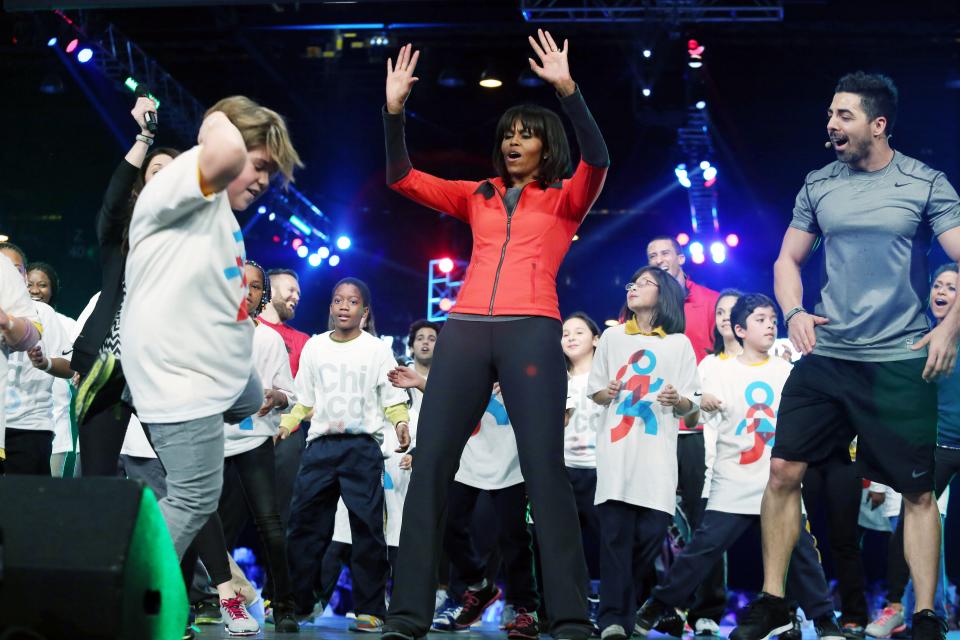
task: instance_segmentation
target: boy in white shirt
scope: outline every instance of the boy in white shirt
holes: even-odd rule
[[[306,447],[296,479],[287,534],[291,574],[298,616],[311,615],[316,599],[314,588],[326,550],[333,537],[338,499],[342,497],[349,513],[352,542],[353,597],[357,619],[350,627],[352,631],[380,633],[385,615],[385,587],[389,571],[384,530],[383,455],[380,446],[383,441],[384,415],[396,429],[400,452],[410,445],[407,394],[391,384],[387,377],[397,364],[388,345],[361,328],[372,325],[370,291],[364,282],[348,277],[335,285],[330,308],[332,330],[309,339],[303,349],[295,382],[297,402],[292,411],[281,418],[280,432],[294,430],[312,409]]]
[[[129,226],[129,250],[125,273],[126,295],[121,316],[122,367],[139,417],[167,473],[167,496],[158,502],[180,558],[199,530],[216,509],[221,491],[224,456],[223,421],[238,422],[255,413],[264,402],[264,389],[254,370],[252,355],[254,325],[246,310],[247,285],[243,269],[245,254],[242,234],[232,211],[244,211],[269,188],[271,177],[279,171],[288,183],[299,160],[282,117],[247,98],[236,96],[221,100],[208,111],[198,134],[198,145],[179,156],[146,184],[135,206]]]
[[[703,387],[703,397],[712,396],[712,406],[719,406],[719,416],[704,422],[705,430],[716,429],[716,434],[705,434],[716,446],[705,514],[691,541],[671,565],[670,572],[637,614],[636,633],[646,636],[662,617],[687,606],[696,589],[709,574],[718,558],[749,528],[759,523],[761,499],[769,476],[770,455],[775,436],[777,414],[784,384],[792,366],[781,358],[768,355],[776,336],[777,316],[773,301],[762,294],[743,295],[732,308],[730,322],[743,350],[737,357],[716,362],[714,373]],[[794,551],[787,579],[788,590],[794,594],[809,619],[813,618],[819,638],[844,639],[834,618],[832,604],[813,537],[805,528]]]

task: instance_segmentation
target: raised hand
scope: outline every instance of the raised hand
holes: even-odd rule
[[[420,51],[412,51],[412,43],[402,46],[398,54],[396,65],[393,64],[392,58],[388,58],[387,65],[386,92],[386,103],[387,111],[392,114],[398,114],[402,112],[406,101],[414,85],[420,78],[413,76],[419,56]]]
[[[407,389],[414,388],[418,388],[422,390],[425,385],[425,378],[412,368],[403,366],[398,366],[387,373],[388,380],[394,387]]]
[[[133,109],[131,110],[131,114],[141,130],[141,134],[152,137],[154,134],[149,131],[146,124],[146,113],[150,111],[156,112],[157,108],[153,100],[147,97],[138,97]]]
[[[528,40],[530,44],[540,61],[539,66],[532,58],[528,58],[531,69],[538,77],[552,85],[561,96],[568,96],[575,92],[576,86],[570,75],[567,55],[568,51],[568,40],[564,40],[562,49],[557,45],[549,32],[538,28],[538,40],[529,35]]]

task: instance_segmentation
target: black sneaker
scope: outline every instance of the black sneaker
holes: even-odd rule
[[[217,625],[222,624],[223,620],[219,604],[208,600],[204,600],[194,605],[195,623],[198,625]]]
[[[793,620],[791,629],[779,634],[778,639],[781,640],[802,640],[802,629],[800,617],[794,610],[791,615]]]
[[[654,629],[659,632],[666,635],[677,638],[682,638],[684,634],[686,620],[684,613],[677,609],[669,606],[667,610],[661,617]]]
[[[938,616],[929,608],[913,614],[912,629],[912,636],[914,640],[945,640],[948,632],[948,628],[944,619]]]
[[[456,629],[465,629],[481,619],[483,612],[500,597],[502,591],[491,581],[486,581],[485,585],[477,590],[467,589],[463,594],[461,610],[455,621]]]
[[[273,607],[273,619],[275,630],[281,633],[299,633],[300,628],[294,608],[290,602],[286,605],[279,603],[275,603]]]
[[[828,613],[819,617],[814,620],[815,629],[819,640],[847,640],[839,626],[835,617],[832,613]]]
[[[536,614],[536,612],[529,612],[523,608],[517,608],[515,617],[507,634],[507,638],[511,640],[536,640],[539,638],[540,630]]]
[[[669,606],[651,596],[643,605],[638,612],[635,624],[634,634],[642,636],[648,635],[668,613],[670,609]]]
[[[418,640],[418,637],[414,634],[403,631],[390,625],[390,623],[385,623],[382,628],[381,635],[382,640]],[[426,636],[420,636],[421,638]]]
[[[865,628],[863,624],[852,622],[846,622],[841,625],[841,631],[847,640],[863,640],[865,637]]]
[[[761,592],[758,596],[739,612],[737,618],[738,626],[729,634],[729,640],[766,640],[772,636],[781,634],[792,629],[793,621],[787,601],[783,598],[774,596]]]

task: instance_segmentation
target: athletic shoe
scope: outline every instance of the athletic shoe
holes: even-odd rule
[[[240,636],[255,635],[259,633],[260,629],[258,622],[251,616],[247,610],[242,597],[238,595],[236,598],[222,599],[220,602],[220,607],[225,629],[232,636]]]
[[[668,607],[667,611],[661,616],[660,620],[654,629],[659,632],[672,637],[679,638],[683,637],[686,622],[685,618],[685,614],[676,608]]]
[[[517,615],[517,611],[512,604],[506,603],[501,612],[499,629],[509,631],[513,626]]]
[[[793,621],[790,609],[785,599],[762,592],[738,613],[738,625],[729,635],[729,640],[766,640],[772,636],[781,634],[793,628]]]
[[[353,632],[372,633],[378,633],[382,632],[384,622],[379,618],[369,614],[358,614],[354,622],[349,625],[349,630]]]
[[[802,627],[801,620],[798,614],[794,611],[792,614],[793,622],[791,627],[792,628],[778,635],[778,640],[802,640]]]
[[[94,362],[90,370],[81,382],[74,400],[74,407],[77,424],[82,424],[84,417],[91,406],[97,394],[110,380],[113,374],[118,359],[110,352],[102,352]]]
[[[627,634],[622,626],[614,624],[606,627],[602,630],[601,636],[601,640],[627,640]]]
[[[500,589],[491,581],[485,581],[485,585],[477,590],[466,590],[463,595],[463,606],[455,621],[456,628],[465,629],[481,619],[484,611],[496,601],[501,595]]]
[[[182,636],[182,640],[196,640],[197,636],[192,626],[188,624]]]
[[[508,639],[513,640],[538,640],[540,631],[536,612],[528,612],[523,608],[517,608],[515,614],[515,618],[507,634]]]
[[[844,636],[848,640],[863,640],[865,633],[864,626],[860,624],[852,622],[848,622],[841,625],[841,630]]]
[[[900,633],[906,630],[905,620],[903,610],[887,606],[882,610],[880,615],[866,626],[865,631],[866,635],[876,638],[887,638],[892,636],[893,634]]]
[[[195,623],[199,625],[217,625],[222,624],[223,620],[222,614],[219,606],[213,602],[208,600],[204,600],[194,605]]]
[[[299,633],[299,624],[295,615],[292,601],[287,606],[279,602],[272,607],[273,619],[273,623],[276,631],[282,633]]]
[[[668,615],[670,607],[664,603],[651,596],[642,606],[638,612],[635,624],[634,633],[641,636],[645,636],[656,627],[662,618]]]
[[[839,626],[833,613],[828,613],[819,617],[814,620],[814,626],[819,640],[847,640]]]
[[[598,594],[593,593],[593,594],[588,595],[588,613],[589,619],[596,629],[600,602]]]
[[[944,619],[938,616],[931,609],[926,609],[919,612],[914,613],[912,621],[912,636],[913,640],[945,640],[948,632],[948,627]]]
[[[443,589],[437,589],[435,595],[435,606],[434,608],[435,612],[440,611],[444,606],[448,598],[447,590]]]
[[[445,632],[455,632],[460,631],[456,626],[456,620],[461,611],[461,607],[449,597],[446,602],[446,607],[435,613],[430,630]]]
[[[718,638],[720,635],[719,625],[713,620],[709,618],[701,618],[696,621],[694,628],[694,636],[700,638]]]

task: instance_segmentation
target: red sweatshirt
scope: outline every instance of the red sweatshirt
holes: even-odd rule
[[[719,296],[718,292],[693,282],[687,275],[685,279],[687,293],[684,305],[685,323],[685,334],[691,342],[695,352],[698,363],[707,355],[707,351],[713,349],[715,322],[715,307]]]

